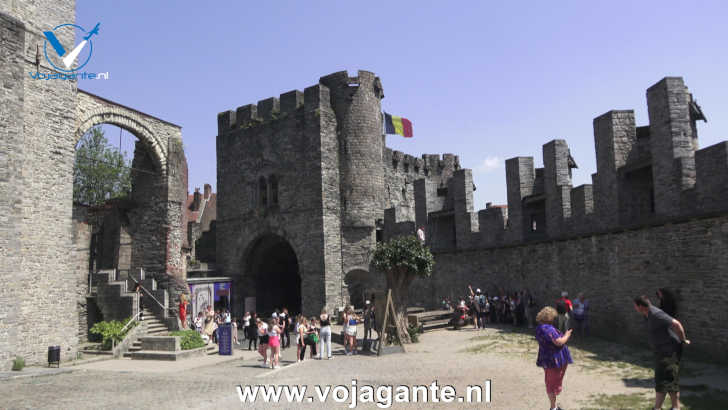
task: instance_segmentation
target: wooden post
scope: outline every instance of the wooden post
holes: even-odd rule
[[[383,343],[386,338],[384,338],[385,330],[387,326],[387,323],[389,311],[389,306],[391,299],[391,289],[388,289],[386,303],[385,301],[384,317],[382,323],[381,331],[378,332],[378,343],[377,356],[380,356],[382,351]]]
[[[398,340],[402,349],[402,351],[406,353],[406,350],[404,345],[400,327],[399,323],[398,323],[391,295],[392,290],[388,289],[387,293],[387,297],[385,305],[385,311],[384,318],[382,322],[381,330],[378,335],[378,345],[377,356],[380,356],[382,351],[383,343],[386,339],[385,337],[385,332],[387,328],[387,322],[390,315],[390,310],[394,323],[394,325]]]

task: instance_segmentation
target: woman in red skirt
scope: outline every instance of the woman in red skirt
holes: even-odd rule
[[[181,322],[182,329],[186,329],[187,327],[186,317],[188,301],[186,299],[184,294],[180,294],[179,313],[179,318]]]

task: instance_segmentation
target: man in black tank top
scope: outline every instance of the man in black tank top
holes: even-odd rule
[[[287,308],[284,307],[278,317],[279,321],[279,326],[281,329],[281,348],[284,349],[290,346],[289,324],[289,316]]]

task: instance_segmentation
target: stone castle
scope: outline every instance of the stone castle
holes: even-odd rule
[[[591,184],[572,187],[571,170],[575,165],[565,140],[552,140],[543,146],[543,168],[534,168],[533,157],[517,157],[506,160],[507,206],[491,206],[476,212],[473,203],[474,186],[471,169],[461,169],[457,156],[450,154],[415,157],[385,148],[380,101],[384,96],[381,81],[372,73],[360,70],[354,78],[343,71],[322,77],[316,85],[218,114],[218,203],[217,260],[220,271],[235,278],[236,307],[262,311],[285,305],[308,314],[362,300],[368,290],[383,286],[381,276],[368,267],[376,242],[423,228],[437,261],[434,277],[416,281],[411,296],[423,306],[435,307],[442,295],[461,295],[469,282],[487,289],[530,289],[542,303],[549,303],[563,289],[585,292],[592,300],[594,327],[610,336],[616,326],[625,330],[617,337],[627,340],[641,339],[642,327],[632,311],[631,298],[637,293],[651,294],[659,287],[674,287],[686,304],[682,317],[702,324],[691,329],[691,338],[701,341],[700,351],[726,359],[727,355],[712,342],[728,337],[721,324],[728,300],[723,294],[728,284],[725,273],[728,261],[728,142],[698,150],[696,121],[706,119],[680,77],[666,77],[647,90],[649,125],[637,127],[633,111],[610,111],[594,119],[594,136],[598,169]]]
[[[456,156],[428,156],[418,159],[385,149],[380,104],[383,93],[380,79],[370,72],[360,71],[355,78],[341,72],[322,77],[318,84],[301,91],[297,90],[219,114],[217,143],[218,175],[217,265],[221,272],[236,279],[234,296],[256,299],[251,308],[263,311],[286,305],[293,310],[312,314],[326,307],[332,309],[359,297],[370,277],[369,256],[377,241],[385,236],[385,208],[396,207],[414,210],[417,178],[435,186],[444,186],[459,167]],[[357,295],[352,296],[350,289],[358,289]]]
[[[611,111],[593,120],[598,170],[591,185],[571,187],[569,149],[562,139],[543,145],[544,168],[534,169],[532,158],[517,157],[506,161],[508,205],[474,210],[472,173],[451,154],[416,157],[386,148],[381,115],[382,83],[374,74],[361,70],[352,78],[344,71],[323,77],[313,86],[219,114],[217,121],[217,216],[215,261],[219,274],[233,278],[234,313],[285,306],[309,314],[348,303],[359,305],[370,291],[383,287],[383,278],[370,268],[370,255],[377,242],[423,227],[437,261],[433,278],[415,281],[411,294],[413,302],[432,308],[442,295],[459,295],[470,282],[486,289],[530,289],[542,304],[550,303],[560,290],[584,291],[591,301],[593,330],[616,339],[643,340],[644,326],[632,310],[631,297],[663,286],[676,289],[682,302],[681,318],[695,344],[691,350],[728,363],[721,341],[726,340],[728,241],[728,142],[698,150],[695,122],[705,118],[680,78],[665,78],[648,89],[649,126],[637,126],[632,111]],[[114,207],[123,223],[103,233],[115,240],[110,263],[135,271],[140,268],[184,281],[186,244],[201,236],[204,215],[188,225],[187,169],[180,126],[78,89],[76,81],[38,81],[27,73],[52,70],[40,56],[44,29],[75,21],[75,2],[66,0],[46,9],[26,0],[0,4],[0,196],[0,303],[7,308],[0,315],[0,367],[6,368],[17,354],[31,363],[43,363],[48,346],[61,345],[64,361],[73,358],[91,320],[88,306],[111,294],[96,291],[88,271],[94,233],[84,209],[72,207],[74,148],[80,137],[96,124],[115,124],[137,136],[131,197]],[[160,314],[167,315],[173,296],[158,290]],[[109,317],[117,305],[106,303],[101,309]],[[73,43],[70,33],[59,33],[61,42]],[[115,299],[131,298],[128,293],[116,289]]]

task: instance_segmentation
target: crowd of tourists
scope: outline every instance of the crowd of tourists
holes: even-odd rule
[[[235,317],[232,317],[229,309],[223,309],[213,310],[212,306],[208,305],[203,311],[198,312],[198,315],[191,320],[191,323],[187,324],[183,317],[182,313],[180,313],[180,320],[183,328],[188,327],[197,331],[206,343],[218,343],[218,329],[223,325],[230,325],[232,328],[233,343],[240,344],[237,333],[238,323]],[[183,312],[183,308],[181,303],[179,312]]]
[[[475,329],[483,329],[490,324],[509,324],[515,326],[526,326],[532,329],[536,324],[536,317],[539,305],[532,295],[528,290],[512,291],[499,290],[490,294],[479,289],[473,290],[472,286],[468,286],[468,294],[456,299],[457,303],[453,303],[450,298],[442,297],[442,307],[453,311],[452,325],[457,329],[472,324]],[[581,335],[588,335],[588,315],[589,303],[582,292],[573,301],[568,298],[568,292],[563,291],[559,299],[555,300],[554,306],[558,314],[558,328],[562,333],[568,329],[573,328]]]
[[[309,359],[333,359],[333,354],[331,345],[332,325],[336,321],[325,309],[317,316],[306,317],[300,314],[293,317],[285,307],[276,310],[267,318],[261,317],[255,312],[245,312],[239,323],[236,324],[235,318],[230,318],[229,312],[222,310],[220,317],[213,315],[213,324],[231,323],[234,327],[232,337],[237,337],[237,327],[241,327],[243,339],[248,341],[248,350],[256,350],[262,358],[261,367],[279,368],[281,350],[290,348],[292,339],[296,347],[297,362],[305,361],[307,349]],[[365,337],[370,337],[375,317],[374,305],[366,300],[366,306],[361,315],[356,313],[353,306],[346,307],[338,318],[338,322],[342,324],[342,334],[345,355],[355,355],[360,350],[357,346],[357,324],[364,323]],[[209,327],[203,322],[199,330],[204,335],[209,335],[211,341],[216,342],[215,324]],[[201,319],[205,317],[201,312]]]
[[[528,290],[506,292],[500,290],[491,294],[468,286],[468,292],[453,303],[449,298],[442,298],[443,307],[453,311],[452,323],[457,330],[471,323],[476,330],[495,324],[536,327],[535,336],[539,346],[536,364],[544,369],[544,379],[551,410],[560,410],[555,401],[563,388],[563,381],[568,365],[574,362],[567,345],[576,331],[579,336],[588,336],[590,303],[581,292],[572,300],[566,290],[548,306],[541,307]],[[290,348],[292,337],[297,348],[296,357],[298,362],[305,361],[307,349],[310,359],[332,359],[331,341],[333,318],[325,309],[317,316],[290,315],[286,308],[276,309],[268,319],[262,318],[255,313],[246,312],[239,322],[225,309],[214,311],[210,305],[189,324],[207,340],[217,343],[217,329],[225,323],[233,327],[233,342],[239,345],[237,328],[242,327],[243,338],[248,340],[248,350],[256,349],[262,358],[262,367],[279,368],[281,349]],[[653,305],[650,299],[643,295],[633,299],[634,309],[646,319],[648,331],[648,338],[655,356],[655,409],[660,409],[666,397],[670,395],[672,408],[679,409],[679,369],[684,345],[690,344],[682,325],[677,319],[677,305],[675,296],[669,290],[662,288],[655,291],[659,307]],[[342,325],[345,355],[357,354],[357,324],[364,323],[364,347],[368,348],[376,318],[374,304],[367,301],[361,314],[356,313],[353,306],[346,307],[337,319]],[[180,316],[184,328],[187,303],[183,297],[180,302]]]
[[[483,329],[490,324],[511,324],[515,326],[524,326],[533,327],[536,311],[536,304],[532,295],[527,290],[507,292],[501,290],[490,294],[479,289],[473,290],[472,286],[468,286],[468,294],[464,295],[457,299],[455,303],[447,297],[442,299],[443,308],[453,311],[452,325],[457,329],[472,323],[474,328]]]

